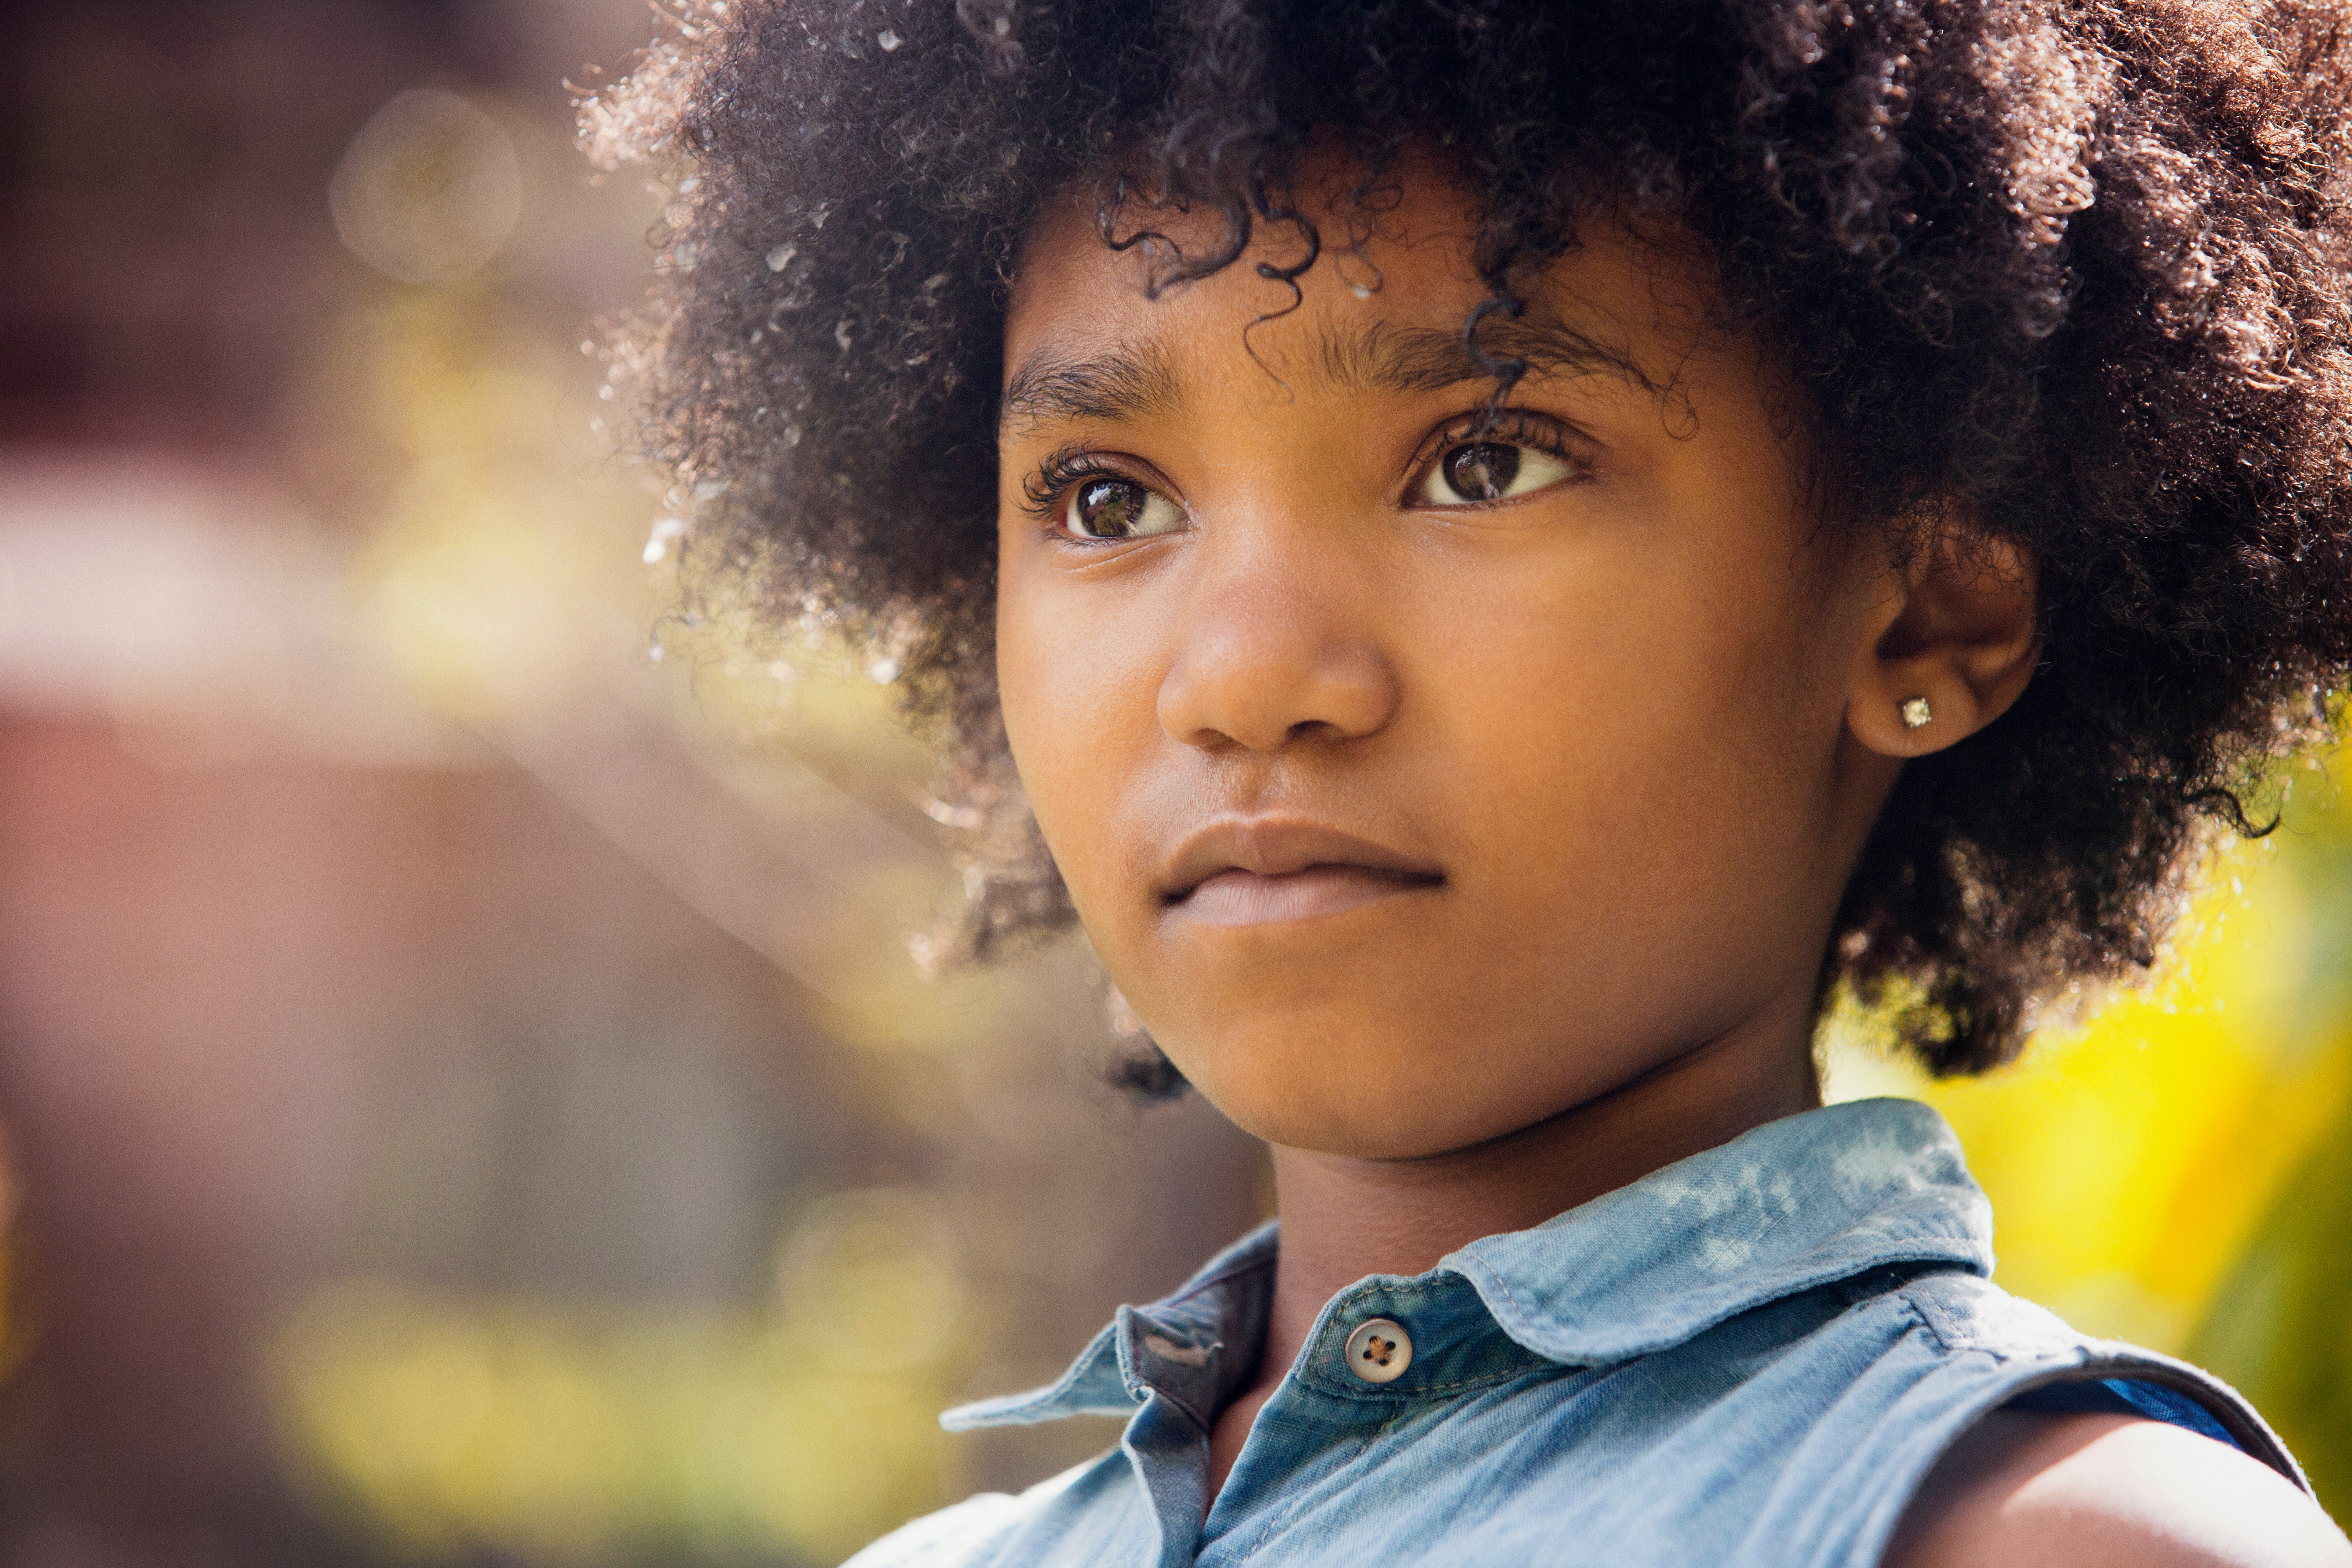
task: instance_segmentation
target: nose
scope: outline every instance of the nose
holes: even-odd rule
[[[1209,569],[1193,584],[1181,637],[1159,693],[1158,716],[1166,734],[1188,745],[1271,752],[1303,739],[1353,740],[1375,734],[1394,720],[1401,696],[1397,673],[1379,637],[1381,616],[1345,563],[1311,550],[1286,550],[1258,539],[1248,548],[1229,538],[1227,549],[1201,552]]]

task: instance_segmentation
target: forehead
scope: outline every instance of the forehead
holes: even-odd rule
[[[1654,392],[1704,340],[1712,291],[1689,244],[1654,224],[1637,230],[1612,217],[1595,218],[1566,256],[1512,278],[1518,310],[1486,310],[1496,290],[1475,265],[1479,212],[1474,196],[1426,163],[1406,163],[1369,204],[1349,205],[1350,171],[1310,164],[1292,199],[1315,226],[1258,219],[1247,251],[1207,278],[1152,290],[1177,258],[1213,254],[1227,239],[1226,219],[1217,211],[1130,209],[1113,226],[1121,240],[1149,230],[1166,237],[1116,249],[1105,243],[1090,202],[1073,195],[1049,204],[1026,236],[1006,315],[1003,423],[1008,435],[1048,416],[1117,417],[1175,407],[1191,395],[1283,402],[1306,393],[1423,392],[1493,376],[1498,361],[1521,360],[1532,377],[1602,375]],[[1293,286],[1280,277],[1315,258]],[[1478,315],[1475,350],[1464,331]]]
[[[1151,300],[1151,281],[1177,261],[1215,253],[1227,240],[1230,227],[1223,212],[1201,206],[1156,208],[1134,202],[1115,216],[1110,229],[1127,247],[1117,250],[1105,243],[1091,195],[1073,190],[1045,205],[1025,235],[1010,303],[1009,331],[1014,337],[1046,318],[1127,300],[1160,306],[1157,318],[1179,321],[1203,310],[1203,297],[1227,292],[1213,287],[1236,275],[1254,287],[1244,290],[1265,310],[1277,310],[1290,297],[1286,285],[1259,274],[1261,266],[1289,270],[1308,258],[1311,243],[1301,225],[1282,220],[1255,219],[1250,249],[1234,264],[1200,282],[1176,285]],[[1489,291],[1471,261],[1478,214],[1468,194],[1419,164],[1407,164],[1383,184],[1377,199],[1353,204],[1344,168],[1327,163],[1307,166],[1291,198],[1315,228],[1319,255],[1300,283],[1329,281],[1354,297],[1358,289],[1412,299],[1451,312],[1455,321]]]

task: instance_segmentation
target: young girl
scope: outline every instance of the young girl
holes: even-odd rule
[[[1272,1148],[1281,1215],[1158,1304],[1123,1310],[1054,1386],[951,1414],[952,1426],[1126,1414],[1121,1449],[1016,1497],[982,1496],[878,1542],[858,1563],[2352,1564],[2260,1417],[2194,1367],[2079,1333],[1990,1285],[1990,1215],[1941,1121],[1904,1100],[1821,1107],[1810,1044],[1827,997],[1850,991],[1938,1072],[1977,1072],[2013,1054],[2041,1000],[2148,963],[2166,913],[2215,826],[2250,831],[2262,763],[2321,733],[2352,655],[2352,300],[2345,16],[2327,6],[1984,0],[715,0],[590,117],[594,138],[683,160],[664,303],[640,327],[658,456],[710,500],[697,548],[783,613],[831,615],[892,647],[916,707],[948,729],[965,801],[991,817],[973,869],[972,952],[1078,920],[1147,1037],[1136,1084],[1197,1089]]]

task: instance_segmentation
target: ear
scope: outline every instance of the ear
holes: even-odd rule
[[[1896,759],[1921,756],[1954,744],[1997,719],[2022,692],[2035,668],[2040,649],[2036,566],[2032,555],[2011,542],[1978,531],[1960,518],[1951,518],[1906,565],[1890,570],[1893,595],[1877,611],[1883,628],[1859,657],[1846,713],[1847,728],[1868,751]]]

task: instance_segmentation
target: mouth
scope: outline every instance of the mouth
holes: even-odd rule
[[[1284,923],[1335,914],[1401,896],[1431,891],[1444,886],[1444,871],[1435,863],[1325,825],[1288,818],[1222,820],[1185,838],[1171,859],[1157,890],[1164,910],[1193,922],[1226,927]]]

